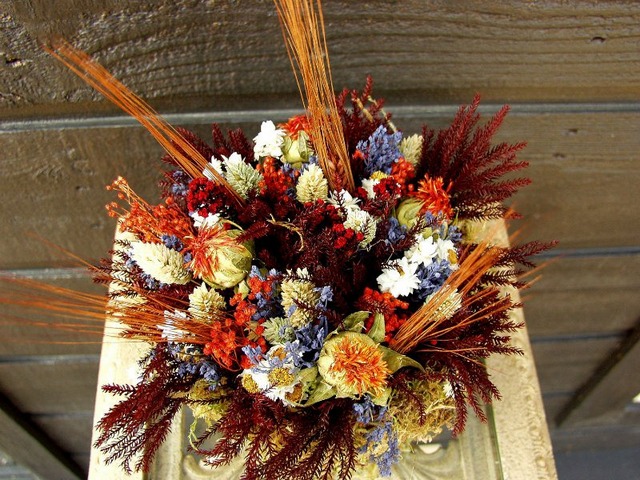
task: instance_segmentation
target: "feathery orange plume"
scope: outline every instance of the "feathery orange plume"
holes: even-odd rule
[[[320,0],[274,0],[280,21],[287,50],[294,72],[303,103],[309,114],[310,130],[309,134],[318,158],[318,162],[326,176],[331,189],[339,191],[343,189],[353,192],[355,186],[341,120],[336,105],[327,49],[322,10]],[[298,64],[299,74],[295,69]]]
[[[45,50],[62,63],[92,87],[125,112],[139,121],[153,136],[160,144],[178,163],[183,170],[193,178],[203,177],[203,169],[207,169],[217,182],[223,185],[233,199],[243,206],[244,201],[220,173],[208,167],[209,161],[195,148],[172,126],[139,97],[114,77],[103,67],[84,52],[74,47],[63,39],[57,39],[52,42],[51,46],[44,46]]]

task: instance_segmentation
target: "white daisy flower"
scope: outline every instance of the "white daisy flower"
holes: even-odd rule
[[[437,245],[434,241],[433,237],[430,236],[426,238],[420,235],[418,241],[404,254],[411,262],[427,266],[433,262],[433,258],[437,255],[438,249]]]
[[[420,281],[416,274],[417,269],[419,265],[417,263],[409,262],[407,258],[403,258],[393,261],[388,268],[383,269],[381,274],[377,278],[378,286],[382,292],[390,292],[394,297],[407,296],[413,293],[416,288],[420,285]]]
[[[254,152],[256,160],[259,160],[260,158],[270,156],[276,158],[282,157],[282,148],[284,141],[285,131],[281,129],[277,129],[275,125],[272,121],[266,121],[261,123],[261,131],[254,139]]]

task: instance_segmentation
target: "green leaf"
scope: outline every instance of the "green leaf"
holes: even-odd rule
[[[308,406],[330,398],[336,395],[336,389],[323,381],[321,381],[304,404],[304,406]]]
[[[372,402],[376,405],[381,406],[386,406],[392,391],[391,387],[387,387],[383,392],[383,393],[377,396],[372,398]]]
[[[343,321],[345,331],[349,331],[357,333],[361,333],[364,327],[364,323],[369,316],[370,316],[370,312],[363,311],[359,311],[351,314],[346,317]]]
[[[368,333],[368,335],[371,339],[377,343],[383,343],[385,336],[385,321],[384,316],[380,313],[376,313],[374,317],[374,321],[372,326]]]
[[[387,364],[392,373],[394,373],[401,368],[406,367],[412,367],[417,368],[422,371],[424,371],[423,366],[418,362],[406,356],[386,347],[378,346],[383,352],[383,359]]]
[[[315,382],[318,376],[318,370],[316,366],[303,369],[298,373],[298,377],[302,384],[307,385]]]

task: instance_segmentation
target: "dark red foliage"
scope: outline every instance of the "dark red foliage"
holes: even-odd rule
[[[531,269],[536,268],[536,264],[533,262],[532,257],[553,248],[558,242],[544,242],[533,241],[524,244],[506,247],[501,247],[502,253],[495,266],[496,268],[489,270],[482,278],[482,284],[499,286],[506,285],[510,285],[520,289],[526,287],[527,283],[520,280],[520,277]]]
[[[133,470],[147,471],[157,450],[165,439],[171,427],[171,421],[185,401],[185,396],[180,394],[189,391],[194,383],[188,377],[182,378],[177,376],[165,345],[157,345],[146,359],[143,377],[138,385],[103,385],[104,392],[127,397],[116,405],[98,422],[97,427],[101,433],[94,444],[105,453],[107,464],[119,459],[124,470],[129,473]]]
[[[228,157],[233,153],[239,153],[246,162],[254,159],[253,144],[247,138],[241,129],[231,130],[227,132],[227,139],[218,124],[212,124],[213,153],[212,153],[217,159],[222,160],[222,156]]]
[[[360,94],[355,90],[344,89],[336,98],[336,103],[342,122],[345,137],[349,154],[352,156],[356,150],[358,142],[368,139],[377,129],[380,125],[388,126],[391,115],[382,113],[384,101],[382,99],[376,100],[372,100],[373,81],[372,77],[368,76],[363,90]],[[354,175],[356,178],[360,176],[361,172],[358,167],[362,165],[358,162],[353,162],[352,166]]]
[[[437,376],[451,384],[456,405],[456,423],[454,427],[454,435],[463,431],[467,416],[467,409],[469,404],[480,419],[486,420],[482,405],[500,397],[497,389],[490,379],[484,362],[491,354],[522,354],[519,349],[509,344],[509,334],[522,326],[510,320],[508,311],[499,309],[487,318],[470,323],[464,321],[474,314],[484,310],[490,305],[496,307],[503,305],[518,306],[508,297],[501,297],[498,289],[494,288],[490,294],[466,308],[461,309],[451,318],[440,325],[436,332],[416,348],[417,356],[422,363]]]
[[[526,145],[522,143],[511,145],[502,143],[492,146],[491,141],[504,119],[509,109],[506,105],[485,126],[476,128],[480,117],[477,111],[480,99],[477,95],[470,106],[460,108],[450,127],[441,131],[436,135],[435,131],[425,126],[423,130],[423,146],[418,179],[426,174],[433,178],[442,177],[445,186],[451,185],[451,202],[461,219],[485,219],[502,217],[507,210],[500,202],[510,197],[520,188],[530,183],[528,178],[511,178],[505,181],[503,176],[527,167],[529,163],[522,161],[516,161],[516,154]]]
[[[205,142],[194,133],[184,128],[177,127],[176,129],[183,137],[191,145],[206,159],[210,159],[214,152]],[[179,165],[175,159],[170,155],[166,155],[162,160],[169,164],[179,167]],[[175,142],[174,145],[180,152],[185,153]]]
[[[288,409],[280,402],[274,401],[260,394],[250,394],[240,387],[234,390],[227,412],[220,421],[205,433],[196,444],[196,450],[215,432],[222,436],[211,450],[197,450],[210,459],[210,464],[214,466],[227,464],[239,454],[244,454],[245,469],[242,479],[247,480],[269,479],[274,480],[349,479],[355,467],[356,452],[354,446],[353,429],[355,418],[352,412],[352,401],[347,399],[333,399],[309,408],[294,410]]]

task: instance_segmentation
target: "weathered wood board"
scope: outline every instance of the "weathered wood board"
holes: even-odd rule
[[[637,27],[640,20],[640,7],[637,3],[584,1],[567,3],[555,1],[513,2],[367,1],[354,10],[352,1],[325,1],[325,19],[335,86],[357,85],[370,73],[386,91],[404,91],[409,102],[417,92],[435,102],[467,100],[474,91],[482,91],[487,99],[502,101],[620,101],[637,99],[640,73]],[[278,22],[271,1],[238,2],[232,1],[200,2],[191,0],[134,2],[65,0],[53,4],[46,0],[26,2],[5,2],[1,10],[3,64],[0,86],[3,116],[84,112],[97,97],[41,51],[39,44],[54,35],[63,35],[98,58],[142,97],[158,99],[158,105],[176,109],[206,109],[215,100],[236,96],[273,101],[283,94],[288,104],[296,89],[282,41]]]
[[[31,268],[70,262],[35,239],[24,242],[24,236],[30,233],[39,235],[83,257],[94,261],[104,255],[109,247],[114,222],[106,216],[104,205],[115,197],[103,188],[118,175],[124,176],[139,193],[150,201],[159,198],[155,185],[161,165],[162,152],[150,135],[138,128],[115,127],[8,132],[0,135],[0,149],[9,153],[0,166],[0,201],[14,206],[1,212],[1,224],[7,233],[0,245],[0,268]],[[561,113],[517,114],[508,119],[499,137],[500,141],[517,142],[527,138],[529,146],[520,156],[532,163],[527,173],[535,182],[515,197],[516,206],[527,218],[525,238],[557,239],[563,248],[586,248],[604,245],[613,247],[635,245],[640,237],[640,225],[634,205],[640,204],[640,170],[636,166],[640,149],[640,113],[612,113],[568,114]],[[397,125],[409,132],[419,132],[421,121],[398,116]],[[424,120],[438,129],[446,126],[453,116],[433,116]],[[252,123],[242,125],[250,138],[259,131],[259,123],[269,112],[265,112]],[[188,126],[210,141],[209,124]],[[598,229],[592,224],[598,218]]]
[[[78,357],[77,360],[66,358],[65,362],[11,363],[0,363],[0,391],[4,392],[12,403],[25,413],[30,415],[43,414],[65,414],[92,411],[95,399],[98,365],[99,358],[91,357]]]

